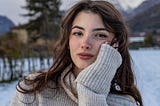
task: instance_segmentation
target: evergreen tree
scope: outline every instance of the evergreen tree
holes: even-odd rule
[[[153,46],[153,35],[149,34],[145,36],[144,42],[145,46],[149,47]]]
[[[24,9],[28,10],[28,13],[23,16],[27,16],[31,18],[30,19],[27,25],[26,24],[26,28],[30,33],[30,35],[34,38],[32,39],[36,39],[36,35],[40,35],[41,37],[51,39],[49,38],[55,37],[57,33],[55,32],[58,32],[58,28],[57,28],[59,23],[56,22],[59,20],[60,16],[59,7],[61,4],[61,0],[26,0],[27,5],[24,7],[22,8],[26,8]],[[31,32],[36,32],[36,34],[32,35]]]

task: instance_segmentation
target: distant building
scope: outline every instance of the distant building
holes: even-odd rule
[[[129,41],[130,43],[135,42],[144,42],[145,37],[146,33],[144,32],[140,32],[142,33],[137,33],[131,34],[130,38],[129,36]]]
[[[135,42],[144,42],[145,37],[130,37],[129,40],[130,43]]]

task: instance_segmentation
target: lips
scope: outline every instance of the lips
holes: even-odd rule
[[[78,55],[80,59],[87,60],[91,59],[94,55],[87,53],[79,53]]]

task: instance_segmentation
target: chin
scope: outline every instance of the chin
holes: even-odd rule
[[[90,65],[91,64],[87,64],[79,66],[79,68],[78,68],[80,71],[84,69]]]

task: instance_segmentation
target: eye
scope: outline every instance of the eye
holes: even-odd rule
[[[81,32],[73,32],[72,35],[78,36],[82,36],[84,34]]]
[[[95,37],[100,39],[104,39],[108,37],[106,34],[96,34]]]

